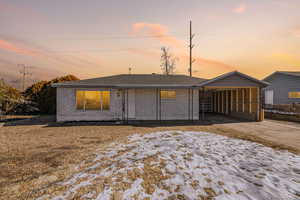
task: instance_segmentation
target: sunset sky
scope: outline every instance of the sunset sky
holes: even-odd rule
[[[173,54],[179,59],[176,69],[177,74],[188,74],[188,32],[189,20],[193,20],[193,27],[195,35],[194,42],[195,46],[194,51],[194,75],[199,77],[210,78],[230,71],[237,70],[261,79],[276,70],[283,70],[300,71],[300,0],[202,0],[146,0],[42,0],[0,0],[0,72],[1,78],[19,76],[19,64],[34,66],[30,69],[35,79],[43,79],[65,74],[73,74],[81,78],[88,78],[123,73],[127,73],[130,66],[133,73],[160,73],[160,50],[162,46],[170,47]]]

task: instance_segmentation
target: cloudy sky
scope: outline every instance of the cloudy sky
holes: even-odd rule
[[[300,0],[185,0],[108,0],[25,0],[0,0],[0,76],[12,76],[19,73],[18,63],[33,66],[30,70],[36,78],[43,79],[65,74],[73,74],[81,78],[86,78],[123,73],[127,73],[130,66],[133,73],[160,73],[160,50],[162,46],[169,47],[173,54],[179,59],[176,72],[180,74],[187,74],[188,64],[188,32],[189,20],[193,20],[193,27],[195,35],[194,42],[194,76],[209,78],[235,69],[258,78],[262,78],[275,70],[300,70]]]

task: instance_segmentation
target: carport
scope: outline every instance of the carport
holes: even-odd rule
[[[213,113],[227,115],[243,119],[255,121],[262,121],[264,118],[264,112],[262,106],[263,101],[261,93],[261,89],[267,86],[268,83],[256,79],[236,71],[234,71],[210,80],[206,81],[201,84],[199,103],[200,103],[199,110],[200,115],[202,115],[202,118],[205,117],[205,113]]]

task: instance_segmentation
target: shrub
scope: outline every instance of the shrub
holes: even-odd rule
[[[53,83],[57,83],[69,81],[79,80],[78,78],[73,75],[66,75],[68,76],[59,77],[54,79],[50,81],[41,81],[30,86],[24,93],[26,98],[36,104],[36,105],[38,109],[41,114],[55,114],[56,112],[56,89],[51,86]]]
[[[4,114],[15,113],[15,108],[24,100],[21,94],[17,89],[12,87],[8,85],[2,80],[0,82],[0,109]]]

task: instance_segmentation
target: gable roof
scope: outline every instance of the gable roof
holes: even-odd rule
[[[183,75],[172,75],[150,74],[123,74],[97,78],[75,81],[71,81],[60,83],[55,83],[51,85],[54,87],[71,87],[76,88],[80,87],[87,88],[95,88],[99,87],[108,88],[166,88],[182,88],[201,87],[206,86],[234,75],[237,75],[241,77],[264,87],[270,85],[267,82],[259,80],[237,71],[233,71],[222,75],[212,79],[206,79],[194,77]]]
[[[300,71],[277,71],[273,73],[263,79],[263,80],[267,80],[271,77],[276,74],[281,74],[286,75],[295,76],[300,78]]]
[[[71,81],[62,83],[58,83],[51,85],[54,87],[193,87],[202,82],[207,80],[200,78],[192,77],[184,75],[172,75],[150,74],[123,74],[117,75],[97,78],[75,81]]]
[[[264,81],[259,80],[247,75],[237,71],[233,71],[228,73],[227,73],[219,76],[215,78],[205,81],[199,84],[199,86],[205,86],[212,83],[222,80],[231,76],[236,75],[240,76],[248,80],[256,83],[263,86],[267,86],[270,84]]]

